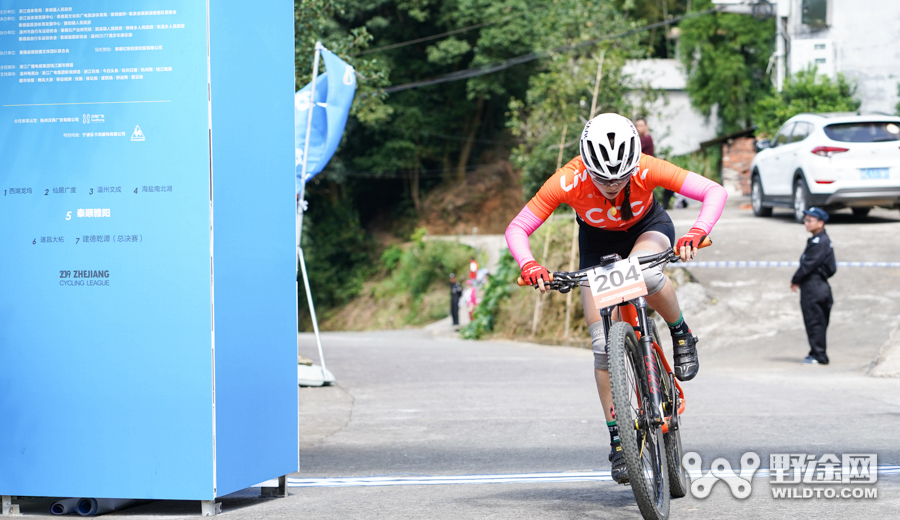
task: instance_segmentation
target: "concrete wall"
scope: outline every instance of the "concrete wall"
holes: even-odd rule
[[[729,190],[729,195],[746,196],[750,194],[750,166],[756,153],[755,144],[755,139],[751,137],[740,137],[742,138],[731,139],[722,145],[722,184]]]
[[[898,99],[897,87],[900,77],[900,1],[896,0],[829,0],[828,26],[823,28],[810,27],[801,23],[801,10],[802,0],[780,0],[789,4],[790,8],[786,29],[792,41],[811,39],[827,39],[833,42],[832,57],[834,61],[834,70],[858,82],[857,96],[862,100],[861,111],[895,114]],[[789,43],[787,64],[789,75],[794,73],[804,64],[791,55],[791,46]]]
[[[623,69],[623,73],[629,76],[629,86],[633,89],[629,96],[632,103],[636,108],[633,117],[642,116],[646,118],[655,145],[656,155],[661,156],[666,152],[668,156],[676,156],[696,151],[702,142],[716,137],[717,119],[715,109],[708,120],[691,107],[686,88],[687,79],[679,61],[670,59],[651,59],[647,60],[629,60]],[[656,100],[651,102],[646,101],[648,91],[655,91],[659,94]]]

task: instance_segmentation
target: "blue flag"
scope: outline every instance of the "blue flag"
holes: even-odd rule
[[[321,51],[326,71],[317,78],[314,104],[312,98],[312,83],[308,84],[295,94],[295,137],[297,189],[298,193],[304,181],[301,177],[307,125],[309,110],[313,109],[313,114],[306,171],[308,180],[323,170],[333,155],[341,139],[356,89],[356,78],[354,68],[323,47]]]

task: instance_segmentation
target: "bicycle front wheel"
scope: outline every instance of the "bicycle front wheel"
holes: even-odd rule
[[[651,424],[650,413],[651,403],[647,381],[642,363],[643,357],[637,338],[631,326],[624,322],[615,322],[610,329],[608,345],[609,371],[613,401],[621,444],[632,490],[644,519],[662,520],[668,518],[670,500],[666,453],[661,426]]]

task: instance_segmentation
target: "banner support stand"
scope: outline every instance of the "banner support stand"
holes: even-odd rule
[[[307,166],[313,111],[316,105],[315,97],[319,63],[320,51],[323,47],[318,40],[315,45],[311,87],[310,108],[308,114],[303,156],[301,172],[301,190],[297,197],[296,216],[296,239],[297,259],[300,267],[311,315],[321,365],[323,382],[330,382],[327,374],[318,324],[311,293],[305,261],[301,245],[302,227],[305,197],[305,185],[307,181]]]

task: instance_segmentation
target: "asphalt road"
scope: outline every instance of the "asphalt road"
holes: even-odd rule
[[[587,350],[504,341],[464,342],[442,325],[423,330],[325,334],[323,339],[329,368],[338,379],[335,387],[301,388],[301,471],[291,476],[294,484],[309,482],[310,487],[292,487],[288,498],[264,500],[254,488],[221,499],[226,518],[410,519],[496,518],[500,519],[641,518],[630,489],[608,481],[608,436],[592,378],[592,354]],[[754,450],[768,468],[772,454],[875,453],[880,466],[900,465],[900,379],[871,378],[863,372],[900,319],[900,269],[843,269],[831,280],[836,300],[829,335],[830,366],[804,366],[799,363],[808,351],[797,296],[788,290],[791,268],[765,269],[692,269],[696,283],[685,283],[679,290],[689,323],[700,337],[700,375],[685,385],[688,406],[682,421],[683,449],[701,454],[705,469],[718,457],[725,457],[737,469],[741,455]],[[877,478],[877,499],[773,499],[768,477],[755,477],[750,498],[734,499],[725,483],[717,483],[707,499],[688,497],[672,502],[671,518],[847,518],[890,518],[900,513],[900,475],[883,473]],[[804,229],[785,215],[761,220],[732,204],[713,233],[714,247],[703,251],[703,260],[797,260],[807,239]],[[828,227],[839,261],[897,261],[900,212],[879,211],[860,223],[839,214]],[[135,517],[158,515],[173,519],[195,515],[200,508],[195,504],[155,502],[117,514]],[[417,478],[417,485],[364,485],[360,477]],[[697,210],[687,209],[672,214],[679,232],[688,230]],[[301,335],[301,354],[317,359],[312,335]],[[483,483],[484,475],[493,475],[506,483]],[[437,484],[438,477],[457,477],[454,484]],[[578,472],[592,474],[599,480],[587,481]]]
[[[534,472],[571,472],[607,469],[608,439],[592,380],[590,351],[510,342],[465,342],[435,330],[328,335],[329,365],[338,379],[338,387],[301,389],[303,432],[300,477],[516,475]],[[770,454],[877,453],[879,465],[900,464],[900,380],[867,377],[862,372],[900,321],[900,269],[843,268],[832,280],[836,302],[829,331],[830,366],[805,366],[798,363],[808,351],[797,294],[789,292],[790,268],[766,269],[691,269],[698,283],[685,285],[686,315],[701,338],[701,373],[686,386],[688,401],[683,432],[685,450],[700,453],[707,468],[715,457],[726,457],[735,468],[743,452],[756,451],[767,468]],[[304,512],[327,518],[640,518],[630,489],[607,482],[555,482],[531,483],[321,487],[295,488],[282,507],[288,511],[293,500]],[[839,519],[851,513],[883,519],[900,513],[900,477],[881,475],[876,500],[773,500],[768,478],[753,479],[753,495],[744,501],[733,498],[725,484],[718,484],[704,500],[689,497],[673,502],[671,518],[779,518],[789,515]],[[714,247],[703,251],[703,260],[798,260],[808,234],[785,213],[761,220],[732,204],[713,233]],[[828,227],[839,261],[897,261],[900,212],[876,211],[862,222],[838,213]],[[672,212],[679,232],[688,230],[697,210]]]

